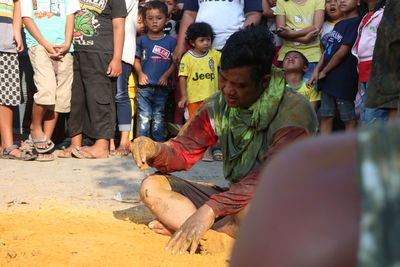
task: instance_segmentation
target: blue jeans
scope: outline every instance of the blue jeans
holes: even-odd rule
[[[164,121],[166,104],[168,97],[168,88],[166,87],[154,86],[150,85],[147,87],[137,88],[137,103],[139,120],[138,125],[138,132],[139,136],[144,136],[149,137],[158,142],[162,142],[165,141],[164,135],[165,125]]]
[[[365,107],[366,95],[367,93],[368,83],[362,82],[360,85],[362,92],[361,91],[362,102],[360,106],[360,122],[363,124],[372,124],[377,121],[387,121],[389,117],[388,110],[384,109],[377,109],[369,108]]]
[[[117,79],[117,90],[115,98],[117,114],[117,116],[119,131],[122,132],[131,131],[131,124],[132,114],[131,105],[128,93],[128,84],[129,76],[132,71],[132,66],[122,61],[122,71],[121,75]]]

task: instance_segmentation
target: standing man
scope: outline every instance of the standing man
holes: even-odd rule
[[[146,137],[136,138],[130,147],[138,168],[144,169],[149,165],[164,173],[152,175],[143,180],[140,190],[141,199],[158,219],[148,224],[154,231],[161,234],[174,234],[167,246],[174,253],[183,253],[190,247],[190,252],[194,253],[201,237],[210,228],[234,236],[241,218],[245,213],[247,205],[253,197],[259,171],[264,162],[284,146],[297,140],[311,135],[316,132],[317,122],[314,110],[305,98],[286,88],[283,72],[271,68],[274,51],[273,37],[262,27],[247,27],[231,35],[222,50],[221,69],[219,77],[220,91],[206,100],[176,137],[164,143],[157,143]],[[219,139],[221,143],[224,157],[223,166],[224,175],[231,185],[229,189],[224,189],[193,183],[165,173],[176,171],[190,169],[202,156],[208,147],[214,145]]]
[[[216,35],[213,44],[213,48],[220,51],[229,37],[238,30],[252,24],[256,25],[260,23],[262,14],[262,0],[241,0],[219,1],[184,0],[184,12],[180,23],[179,36],[178,42],[173,56],[176,63],[179,63],[182,56],[186,51],[185,48],[185,42],[186,32],[189,25],[195,22],[205,22],[210,24]]]

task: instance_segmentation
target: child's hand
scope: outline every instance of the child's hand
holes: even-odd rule
[[[112,59],[108,66],[107,71],[108,78],[109,77],[117,77],[121,74],[122,70],[122,64],[121,60]]]
[[[319,36],[319,31],[320,33],[319,29],[316,28],[316,29],[310,32],[304,36],[304,43],[307,43],[305,44],[312,42]]]
[[[163,86],[167,86],[168,82],[168,77],[166,77],[163,75],[162,75],[159,80],[158,83],[158,85]]]
[[[311,88],[312,87],[316,84],[319,78],[319,73],[316,71],[314,71],[311,76],[309,80],[307,81],[306,85]]]
[[[17,52],[22,52],[24,50],[24,46],[21,34],[17,35],[16,36],[15,34],[14,39],[16,43],[16,48]]]
[[[139,75],[139,85],[148,85],[148,76],[146,74],[142,73],[140,74]]]
[[[61,58],[62,57],[63,57],[68,51],[70,47],[70,44],[62,43],[64,44],[59,45],[55,45],[54,47],[55,51],[59,53]]]
[[[187,104],[187,98],[186,96],[182,96],[179,102],[178,103],[178,107],[180,108],[184,108]]]
[[[44,45],[44,47],[46,50],[49,57],[53,59],[58,59],[60,58],[60,54],[58,53],[54,47],[54,45],[48,42]]]
[[[322,70],[319,74],[318,79],[320,80],[326,78],[327,74]]]

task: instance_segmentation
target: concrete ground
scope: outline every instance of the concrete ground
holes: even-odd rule
[[[0,159],[0,211],[12,211],[14,207],[19,209],[23,206],[29,209],[39,207],[49,201],[55,200],[74,205],[99,208],[109,211],[113,211],[115,217],[122,219],[128,218],[136,222],[145,222],[151,219],[149,214],[139,200],[138,190],[141,180],[146,177],[145,173],[137,168],[131,156],[122,158],[116,157],[96,160],[68,159],[57,159],[52,162],[28,162]],[[174,174],[180,177],[203,182],[214,183],[221,186],[228,185],[223,178],[221,162],[205,162],[199,161],[189,172],[175,172]],[[114,200],[115,195],[120,201]],[[155,169],[149,169],[150,174]]]

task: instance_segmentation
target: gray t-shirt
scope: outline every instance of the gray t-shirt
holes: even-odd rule
[[[13,53],[17,53],[16,49],[16,45],[14,39],[13,28],[12,24],[13,20],[13,0],[1,0],[0,3],[1,3],[0,8],[0,31],[1,35],[0,42],[0,52]]]

